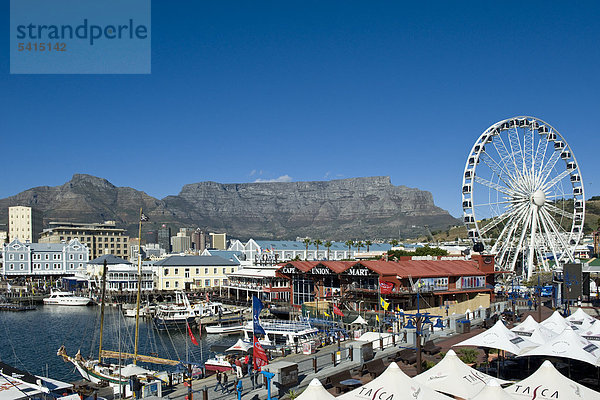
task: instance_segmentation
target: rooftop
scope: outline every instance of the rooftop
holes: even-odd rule
[[[218,256],[188,256],[174,255],[166,258],[155,263],[156,266],[237,266],[240,264],[238,262],[230,261]]]

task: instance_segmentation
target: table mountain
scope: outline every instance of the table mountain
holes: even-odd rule
[[[423,233],[423,226],[428,225],[432,231],[460,223],[446,211],[434,205],[431,193],[414,188],[392,185],[389,177],[371,177],[309,182],[223,184],[212,182],[203,182],[185,185],[179,194],[159,200],[130,187],[116,187],[105,179],[76,173],[70,181],[60,186],[32,188],[16,195],[0,200],[0,221],[6,223],[9,205],[33,206],[43,211],[45,225],[50,221],[95,222],[111,220],[128,229],[132,236],[137,236],[137,224],[140,205],[151,220],[144,230],[166,223],[173,227],[200,227],[208,231],[221,232],[243,239],[251,238],[290,239],[300,236],[337,240],[352,238],[388,238]]]

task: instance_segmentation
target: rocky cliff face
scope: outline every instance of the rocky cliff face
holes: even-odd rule
[[[57,187],[37,187],[0,201],[0,221],[6,221],[8,205],[31,205],[43,211],[45,221],[65,221],[98,222],[105,220],[114,220],[137,235],[136,227],[140,205],[152,221],[147,227],[164,223],[180,226],[199,227],[212,231],[225,231],[230,235],[242,238],[270,238],[287,239],[299,236],[308,236],[334,240],[353,238],[382,238],[397,237],[399,232],[405,236],[411,233],[423,233],[422,225],[429,225],[431,229],[444,229],[459,222],[446,211],[435,206],[431,193],[412,188],[391,185],[389,177],[374,177],[312,182],[225,184],[206,182],[185,185],[178,195],[159,200],[129,187],[116,187],[106,180],[92,176],[76,174],[71,181]]]

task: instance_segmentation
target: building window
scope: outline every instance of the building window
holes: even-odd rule
[[[184,276],[185,278],[189,278],[190,277],[190,273],[189,268],[186,268],[184,272]]]
[[[45,260],[49,260],[49,254],[45,254],[44,260],[45,258]]]
[[[170,269],[166,268],[164,270],[164,276],[167,276],[169,272],[169,270]]]
[[[205,287],[209,287],[211,286],[210,283],[210,279],[205,279]]]
[[[74,264],[72,263],[70,263],[70,269],[74,269]]]
[[[214,268],[213,271],[214,274],[218,274],[218,271],[217,273],[218,269],[216,268]]]
[[[9,256],[9,260],[14,260],[14,254],[10,254]]]
[[[83,254],[79,254],[79,260],[83,260]]]
[[[175,268],[174,270],[174,274],[177,275],[178,275],[178,268]]]
[[[70,260],[73,260],[74,259],[74,255],[72,254],[70,254],[69,257]]]
[[[214,284],[215,286],[219,286],[220,284],[220,280],[218,279],[214,279]]]
[[[20,260],[24,260],[25,257],[24,254],[19,254],[19,258]]]
[[[170,282],[166,281],[168,282],[165,282],[165,288],[169,288],[170,286]]]
[[[209,274],[209,269],[207,268],[204,269],[204,274],[207,275]]]
[[[179,281],[175,281],[175,288],[178,288],[179,286]]]
[[[195,270],[195,274],[198,275],[199,275],[199,268],[196,268]]]
[[[22,263],[20,263],[20,270],[24,270],[24,264]]]
[[[49,268],[49,263],[45,263],[45,269],[48,270]]]
[[[14,264],[12,263],[9,264],[9,269],[12,270],[14,270]]]

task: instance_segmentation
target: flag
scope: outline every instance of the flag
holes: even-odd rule
[[[376,321],[379,322],[380,322],[379,317],[380,316],[376,315]]]
[[[255,335],[253,337],[253,368],[256,370],[260,370],[262,366],[268,365],[268,358],[265,351]]]
[[[198,342],[194,336],[191,329],[190,325],[186,322],[188,333],[188,334],[190,337],[192,343],[197,346],[199,345]]]
[[[255,335],[258,334],[266,335],[266,333],[260,324],[259,319],[259,315],[264,306],[263,305],[261,301],[254,294],[252,298],[253,310],[253,332]]]
[[[341,311],[337,305],[333,305],[333,310],[334,314],[340,316],[344,317],[344,315],[342,311]]]
[[[140,216],[140,220],[141,222],[145,222],[149,221],[148,215],[147,217],[143,212],[142,212]]]
[[[205,293],[206,297],[206,302],[210,302],[209,297],[207,292]]]
[[[381,296],[380,298],[380,304],[382,308],[386,311],[387,311],[390,303],[385,301]]]
[[[9,282],[7,282],[7,292],[11,292],[11,286]]]
[[[404,311],[399,307],[401,306],[397,305],[396,310],[401,313],[402,312]]]
[[[394,283],[390,282],[382,281],[379,282],[380,288],[380,293],[383,294],[391,294],[393,291],[394,287]]]
[[[324,310],[324,314],[326,317],[330,317],[330,315],[326,312]]]

